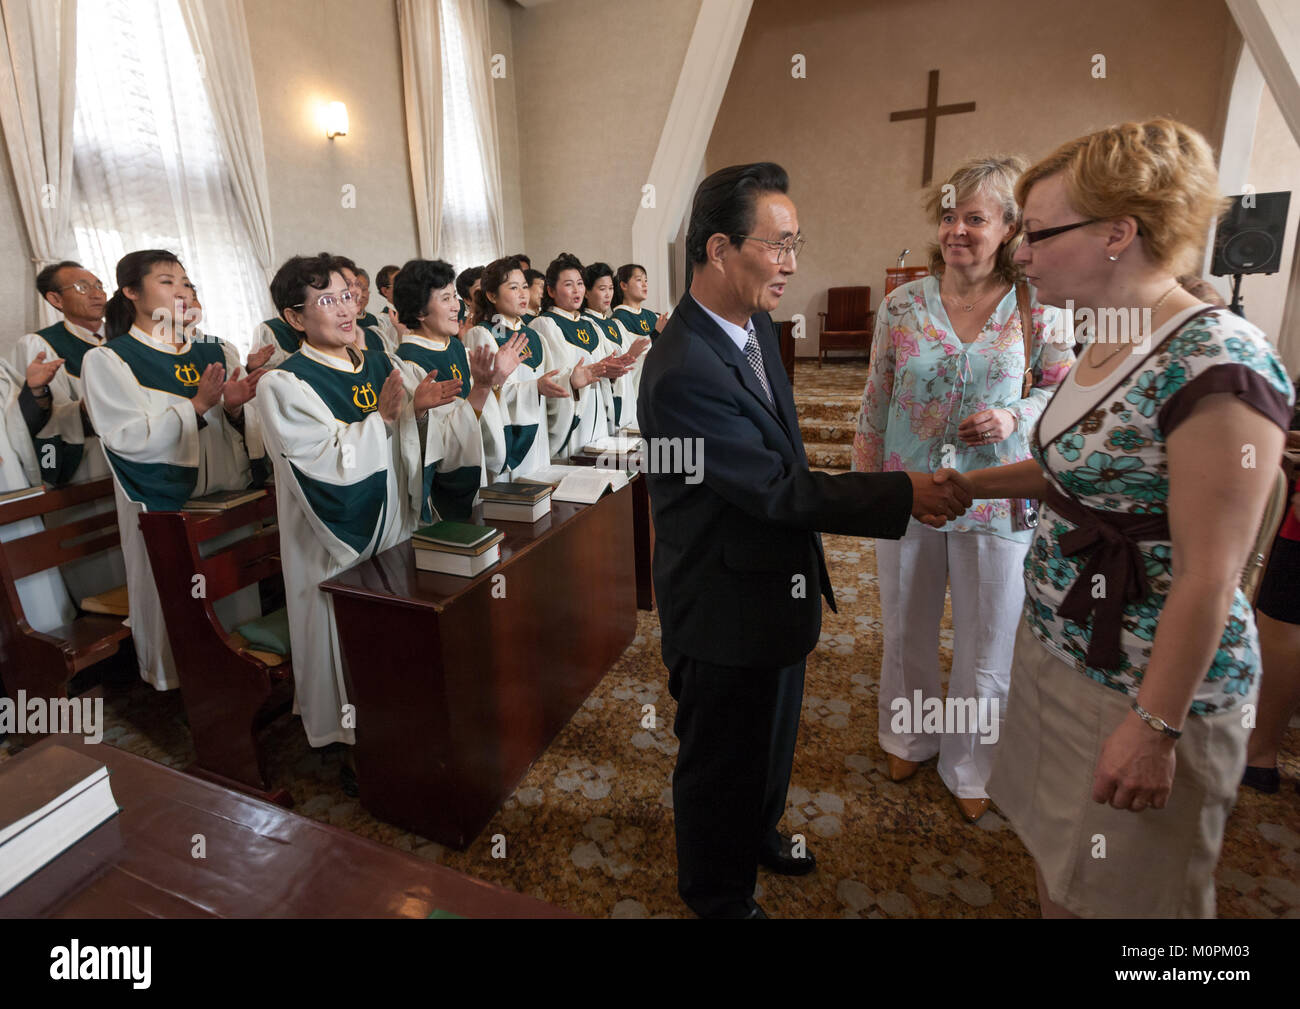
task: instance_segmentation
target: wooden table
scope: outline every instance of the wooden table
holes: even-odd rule
[[[651,508],[648,491],[648,482],[642,471],[629,474],[633,496],[633,535],[636,585],[636,604],[638,609],[649,611],[654,610],[654,595],[652,569],[654,534]],[[571,465],[597,467],[599,457],[579,454],[566,461]],[[638,453],[642,460],[641,464],[645,466],[644,453]]]
[[[633,490],[628,486],[590,506],[552,502],[552,513],[535,524],[492,521],[504,534],[500,562],[471,579],[417,570],[409,540],[321,584],[333,597],[350,703],[356,706],[356,759],[361,802],[376,817],[458,849],[471,843],[534,762],[632,640],[636,626],[633,540]],[[470,521],[481,523],[481,507]]]
[[[10,763],[25,761],[44,747],[65,745],[109,766],[111,790],[122,811],[0,899],[0,917],[109,918],[401,917],[426,918],[436,909],[467,917],[571,917],[570,912],[484,882],[251,797],[175,771],[106,744],[87,745],[78,737],[54,736],[15,756]],[[203,835],[206,858],[194,858],[195,835]]]

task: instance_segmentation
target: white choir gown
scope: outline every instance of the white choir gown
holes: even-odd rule
[[[562,422],[560,400],[548,400],[548,417],[551,427],[551,453],[553,458],[567,459],[578,454],[585,445],[609,435],[613,408],[610,383],[602,379],[573,393],[570,384],[573,367],[622,353],[622,349],[608,339],[594,319],[552,306],[527,325],[546,341],[548,351],[561,370],[555,381],[572,392],[571,414],[567,431]]]
[[[296,702],[311,746],[355,742],[354,731],[343,710],[348,702],[332,600],[319,584],[358,562],[408,539],[417,523],[437,520],[429,499],[436,476],[481,466],[481,439],[473,409],[462,398],[431,411],[417,422],[409,394],[395,423],[388,425],[377,410],[381,387],[398,362],[383,352],[357,353],[350,364],[306,346],[260,380],[257,398],[267,451],[275,469],[281,550],[296,688]]]
[[[645,357],[643,353],[627,373],[614,380],[602,379],[602,386],[607,390],[609,433],[614,434],[623,429],[636,427],[636,404],[641,371]],[[616,347],[615,354],[620,356],[630,351],[634,338],[618,318],[612,315],[602,317],[589,307],[584,313],[601,328],[607,340]]]
[[[180,510],[188,499],[223,490],[249,488],[255,475],[250,456],[264,469],[257,411],[246,403],[240,421],[231,421],[220,401],[200,419],[190,402],[206,365],[223,364],[229,377],[241,366],[235,347],[211,337],[175,345],[156,340],[135,325],[130,331],[85,354],[82,373],[87,410],[104,448],[113,476],[129,597],[130,625],[142,677],[159,691],[180,685],[139,519],[142,511]],[[214,610],[227,629],[261,615],[257,586],[250,586],[214,603]],[[216,540],[205,548],[215,550],[222,544]],[[227,541],[244,535],[236,530]]]
[[[0,362],[0,451],[0,492],[14,491],[39,485],[40,477],[30,435],[17,401],[25,380],[6,362]],[[17,580],[16,585],[26,621],[35,630],[44,632],[70,622],[76,617],[76,609],[65,588],[58,569],[48,569]],[[0,527],[0,541],[4,542],[42,532],[44,527],[40,518],[34,517]]]
[[[87,429],[83,419],[84,397],[82,366],[86,353],[105,342],[101,336],[65,320],[22,337],[15,350],[15,366],[21,376],[41,352],[47,361],[57,357],[65,361],[49,382],[52,406],[44,427],[32,438],[41,479],[51,487],[94,481],[111,475],[98,435]],[[76,602],[126,583],[123,555],[117,548],[64,564],[60,570],[69,593]],[[58,526],[114,509],[111,499],[97,503],[59,510],[46,517],[47,526]]]
[[[538,379],[549,372],[563,370],[563,361],[558,360],[546,341],[534,330],[517,321],[513,328],[502,321],[490,328],[481,325],[473,327],[466,335],[466,347],[471,350],[479,346],[488,346],[495,350],[517,333],[524,333],[528,341],[523,358],[495,397],[501,425],[484,429],[485,451],[489,466],[488,482],[511,481],[549,465],[552,454],[553,431],[566,436],[573,428],[574,398],[545,398],[538,389]],[[562,385],[560,375],[551,378]],[[557,451],[562,438],[555,438]]]

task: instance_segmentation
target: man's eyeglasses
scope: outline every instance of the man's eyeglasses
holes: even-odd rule
[[[89,295],[92,290],[104,293],[104,287],[98,282],[92,282],[78,281],[71,284],[58,288],[59,292],[71,289],[75,290],[79,294],[84,296]]]
[[[337,295],[324,295],[312,303],[323,310],[327,310],[340,303],[345,304],[350,304],[357,299],[350,290]],[[306,306],[306,303],[288,307],[300,310]]]
[[[785,261],[792,254],[796,256],[801,254],[806,242],[806,238],[800,234],[783,240],[772,240],[749,235],[737,235],[733,237],[745,240],[753,240],[766,245],[776,253],[776,262],[779,264]]]
[[[1031,245],[1043,240],[1105,219],[1101,218],[1095,218],[1060,226],[1025,232],[1023,237],[1025,242]],[[1142,230],[1139,222],[1136,233],[1141,236]]]

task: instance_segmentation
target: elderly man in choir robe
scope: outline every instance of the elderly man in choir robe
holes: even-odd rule
[[[39,429],[30,432],[41,481],[50,486],[89,482],[110,475],[100,441],[86,412],[82,378],[82,364],[86,353],[104,343],[105,290],[97,277],[74,261],[63,261],[42,269],[36,279],[38,293],[63,319],[20,338],[14,352],[14,364],[21,375],[35,362],[60,360],[62,365],[48,383],[48,397],[41,402]],[[70,593],[76,602],[126,583],[121,551],[116,549],[65,564],[59,569]],[[113,507],[111,502],[104,501],[51,513],[49,523],[56,525],[92,516]]]

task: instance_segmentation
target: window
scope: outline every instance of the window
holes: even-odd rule
[[[439,0],[442,61],[443,129],[442,143],[443,185],[442,229],[439,245],[440,255],[459,270],[476,265],[484,265],[502,253],[496,247],[483,168],[484,157],[476,126],[476,116],[467,79],[469,63],[457,0]]]
[[[238,207],[204,87],[201,64],[195,54],[177,0],[80,0],[77,7],[77,56],[71,221],[81,262],[100,277],[110,292],[116,288],[115,265],[126,252],[159,247],[176,252],[196,287],[203,309],[202,331],[224,338],[246,353],[256,324],[271,314],[267,286]]]

